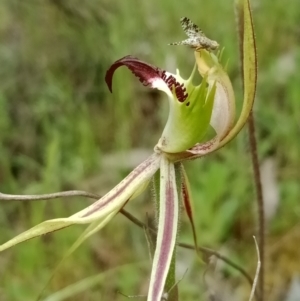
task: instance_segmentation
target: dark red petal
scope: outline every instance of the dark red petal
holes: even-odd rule
[[[163,80],[168,86],[171,92],[174,90],[177,98],[182,103],[188,96],[186,89],[183,84],[178,83],[175,77],[171,75],[167,76],[165,71],[157,67],[153,66],[134,57],[129,55],[118,60],[110,67],[106,73],[105,80],[111,93],[112,91],[112,80],[115,70],[121,66],[125,66],[132,71],[132,72],[140,81],[145,86],[149,85],[153,88],[152,83],[156,80]]]
[[[125,66],[132,71],[133,74],[139,79],[142,84],[146,86],[151,84],[154,79],[162,79],[161,75],[163,72],[160,68],[153,66],[134,57],[130,55],[128,55],[118,60],[114,63],[111,66],[106,73],[105,80],[107,84],[110,91],[111,93],[112,91],[112,81],[113,75],[116,69],[122,66]]]

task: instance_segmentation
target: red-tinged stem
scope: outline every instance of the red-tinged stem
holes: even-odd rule
[[[252,111],[249,117],[248,122],[249,141],[251,153],[252,165],[254,178],[256,191],[256,197],[258,213],[258,240],[260,255],[261,264],[259,277],[259,281],[258,285],[260,293],[260,300],[264,301],[264,287],[265,265],[265,220],[264,203],[262,191],[262,187],[258,156],[257,151],[257,144],[255,134],[255,126],[253,113]]]

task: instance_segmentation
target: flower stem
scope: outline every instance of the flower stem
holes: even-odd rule
[[[265,265],[265,220],[264,203],[262,191],[262,187],[257,149],[257,143],[255,135],[255,126],[253,112],[251,111],[248,121],[249,142],[250,146],[251,154],[252,165],[256,191],[256,196],[258,216],[258,240],[260,255],[261,265],[258,285],[260,293],[260,301],[264,301],[264,287]]]

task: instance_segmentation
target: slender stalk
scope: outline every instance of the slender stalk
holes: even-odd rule
[[[85,197],[96,199],[100,199],[98,198],[102,197],[96,194],[84,191],[78,190],[69,190],[71,191],[66,191],[54,193],[47,194],[31,195],[20,195],[4,194],[0,192],[0,200],[13,201],[26,201],[45,200],[54,199],[64,197],[72,197],[76,196]]]
[[[250,146],[251,155],[253,172],[256,191],[256,197],[258,213],[258,241],[260,256],[261,263],[259,279],[258,284],[260,295],[260,300],[264,301],[265,264],[265,220],[264,203],[262,191],[262,187],[258,156],[257,151],[257,143],[255,135],[255,126],[253,112],[251,111],[248,121],[249,142]]]

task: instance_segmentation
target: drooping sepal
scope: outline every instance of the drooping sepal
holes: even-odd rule
[[[137,167],[115,187],[100,199],[91,205],[75,214],[67,218],[59,218],[46,221],[18,235],[4,244],[0,245],[0,252],[22,242],[35,237],[76,224],[87,224],[103,220],[102,226],[115,216],[128,200],[134,198],[146,188],[152,176],[158,169],[160,165],[160,155],[154,154]]]
[[[160,191],[159,214],[156,248],[154,256],[147,301],[161,301],[164,290],[166,280],[170,266],[176,241],[179,211],[178,194],[176,185],[176,181],[174,165],[163,155],[161,159],[160,176]]]

